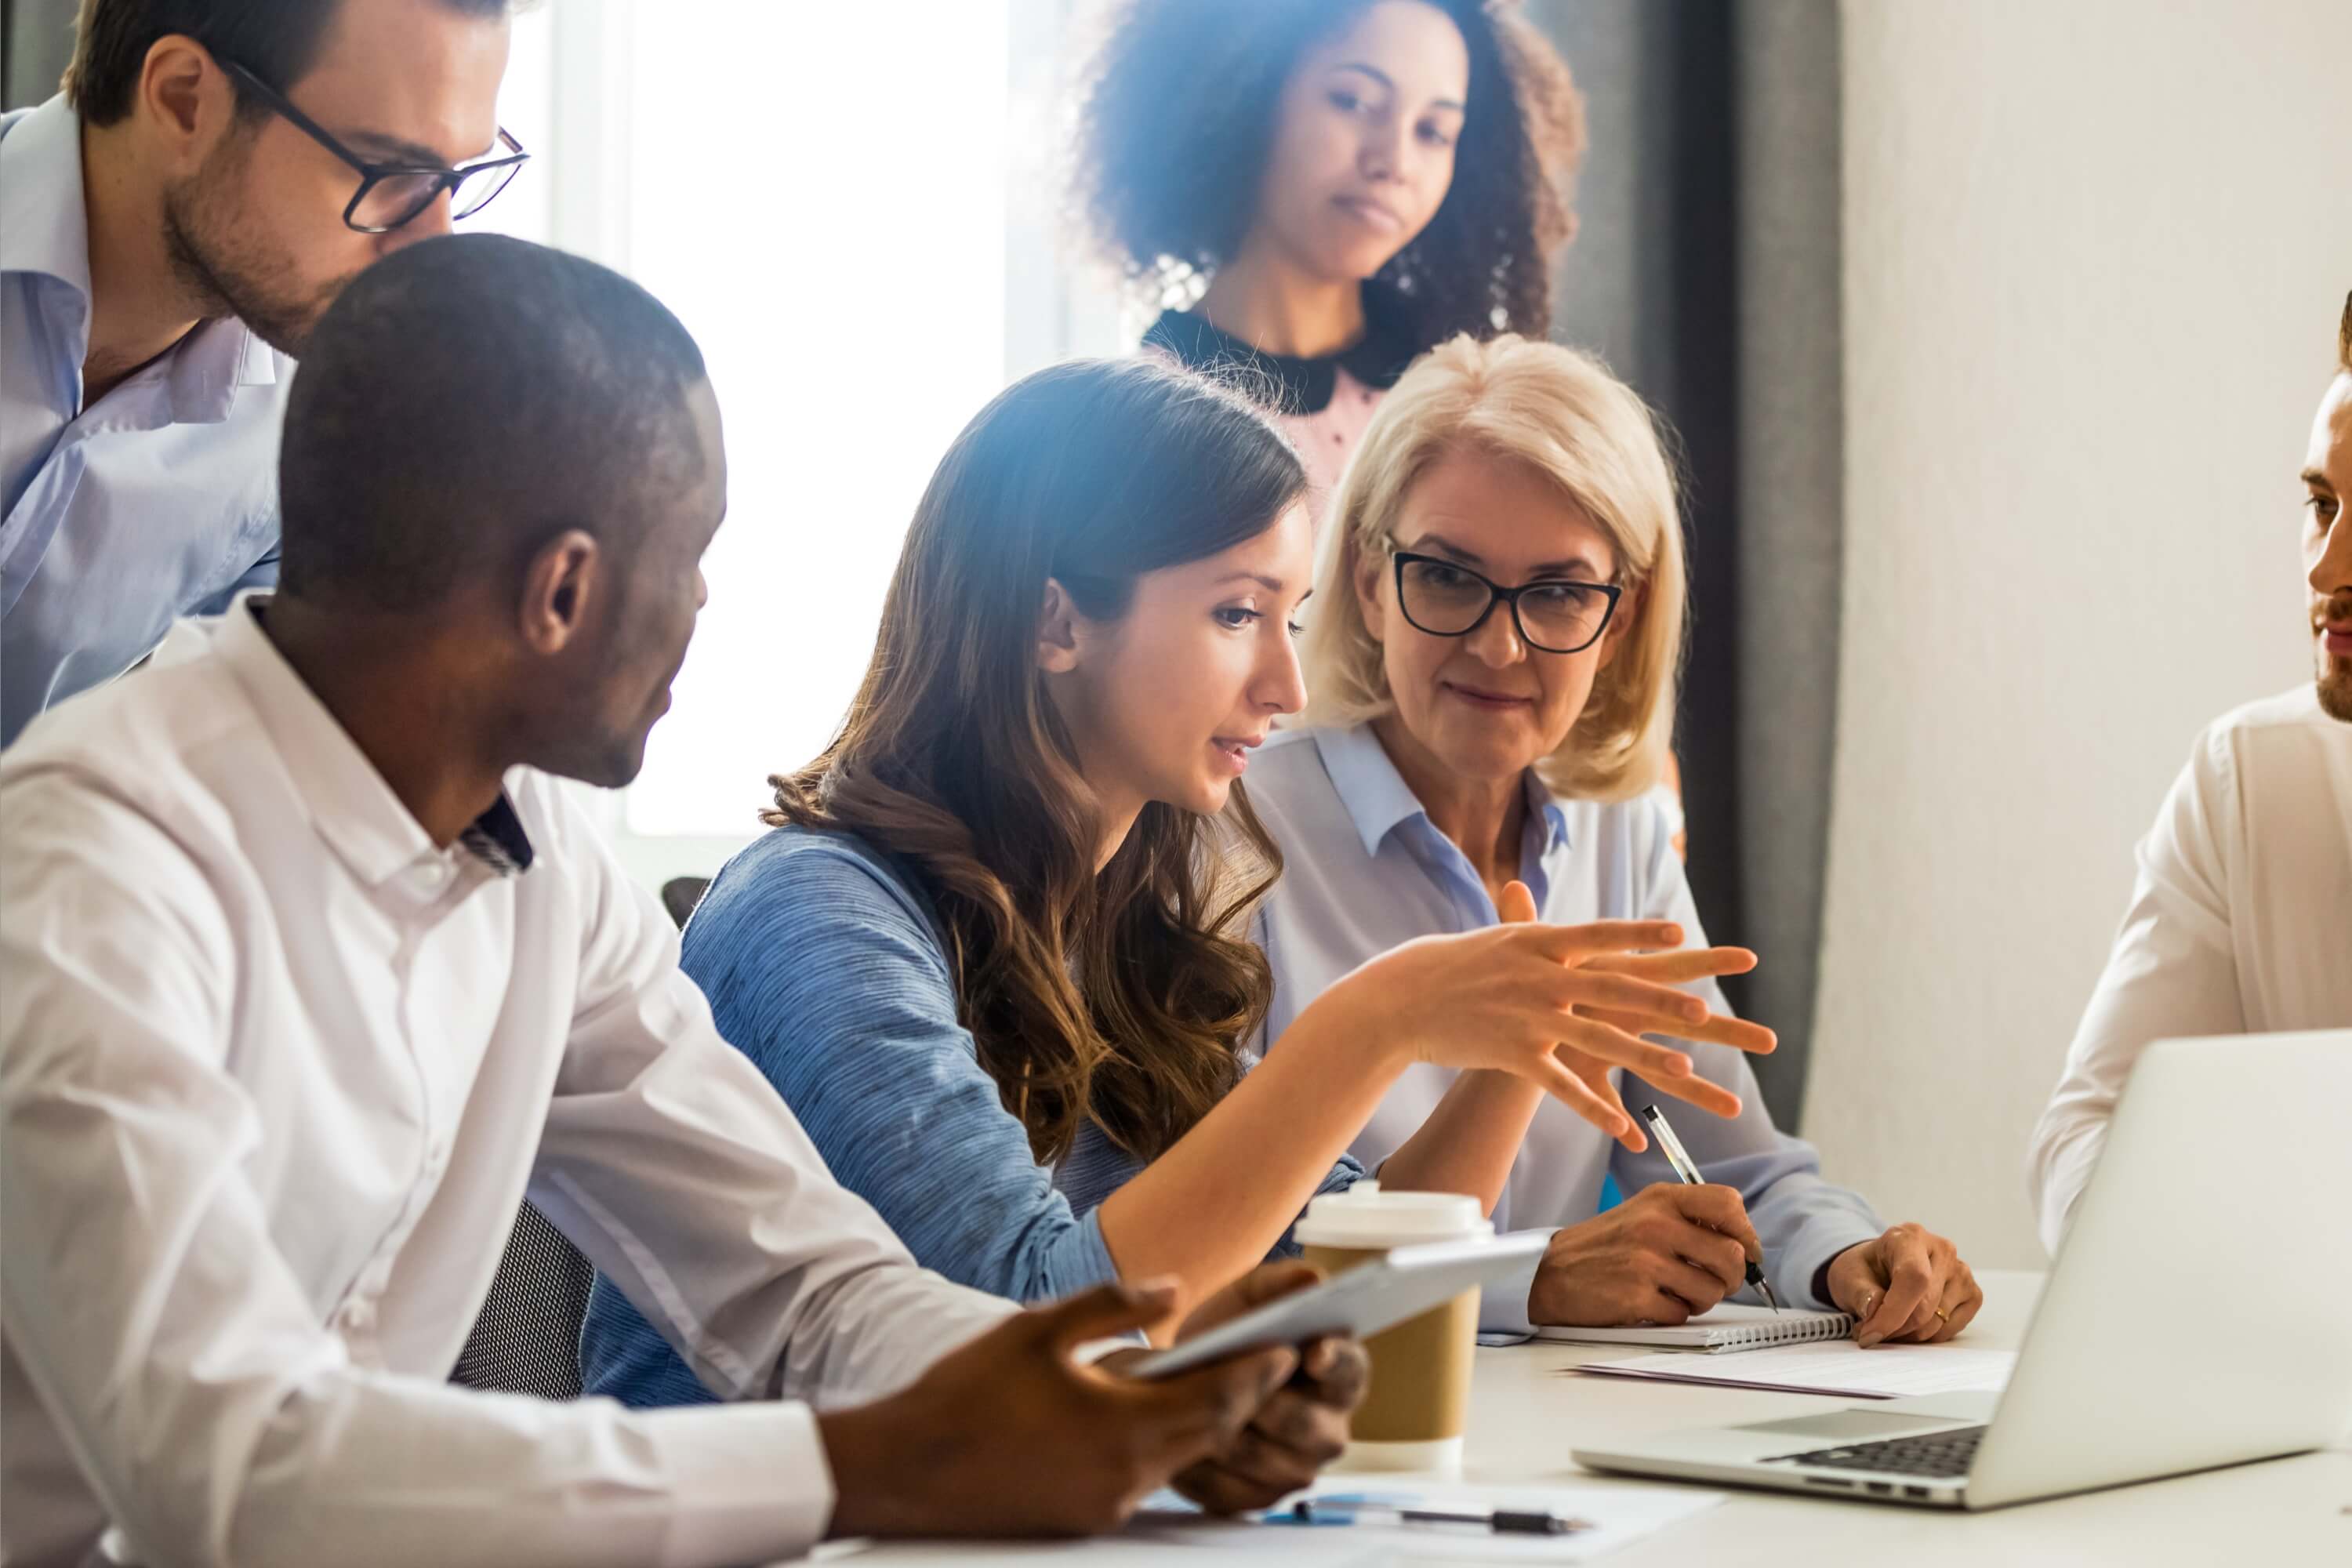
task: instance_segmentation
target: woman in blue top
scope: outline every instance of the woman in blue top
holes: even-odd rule
[[[911,523],[868,673],[837,738],[818,760],[774,783],[773,830],[719,875],[684,935],[684,966],[707,992],[721,1030],[778,1085],[842,1182],[871,1201],[922,1261],[959,1281],[1028,1300],[1114,1279],[1174,1278],[1187,1304],[1267,1257],[1309,1197],[1362,1173],[1342,1152],[1407,1065],[1424,1060],[1467,1071],[1383,1171],[1390,1184],[1496,1194],[1509,1167],[1521,1124],[1510,1088],[1523,1079],[1615,1132],[1628,1128],[1622,1108],[1589,1084],[1620,1063],[1718,1106],[1729,1097],[1688,1075],[1688,1056],[1637,1039],[1643,1028],[1704,1028],[1702,1004],[1643,974],[1631,951],[1680,943],[1671,921],[1507,927],[1421,941],[1365,965],[1291,1023],[1281,1057],[1253,1070],[1241,1050],[1263,1018],[1271,982],[1244,925],[1278,863],[1237,782],[1274,721],[1304,701],[1288,623],[1308,589],[1310,527],[1297,456],[1244,400],[1181,372],[1142,360],[1065,363],[1017,383],[973,420],[943,459]],[[582,1342],[585,1386],[642,1405],[705,1398],[692,1376],[617,1292],[600,1283]]]
[[[1528,889],[1544,921],[1666,920],[1697,934],[1700,925],[1654,790],[1667,752],[1685,616],[1681,531],[1669,470],[1647,409],[1596,361],[1569,349],[1506,336],[1482,345],[1459,338],[1415,364],[1378,413],[1336,501],[1318,562],[1319,603],[1302,652],[1312,695],[1304,727],[1286,731],[1261,759],[1252,798],[1292,868],[1263,906],[1258,931],[1276,977],[1266,1062],[1278,1065],[1319,996],[1368,957],[1411,939],[1486,929]],[[1734,1117],[1692,1119],[1680,1130],[1708,1185],[1680,1186],[1658,1153],[1621,1143],[1512,1083],[1500,1088],[1527,1135],[1494,1213],[1498,1226],[1560,1226],[1528,1301],[1535,1321],[1591,1326],[1683,1320],[1739,1289],[1759,1241],[1768,1279],[1780,1300],[1853,1311],[1861,1341],[1945,1339],[1966,1326],[1981,1298],[1952,1244],[1913,1225],[1885,1229],[1862,1197],[1822,1181],[1813,1150],[1773,1128],[1740,1050],[1766,1043],[1760,1029],[1728,1017],[1714,978],[1730,970],[1703,954],[1684,973],[1719,1016],[1698,1028],[1675,1028],[1706,1077],[1741,1102]],[[1387,1157],[1452,1090],[1452,1071],[1434,1062],[1406,1068],[1351,1148],[1366,1164]],[[1601,1182],[1612,1173],[1631,1200],[1595,1216]]]

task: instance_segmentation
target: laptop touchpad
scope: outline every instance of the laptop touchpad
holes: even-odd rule
[[[1952,1426],[1958,1424],[1949,1418],[1876,1413],[1866,1409],[1848,1409],[1825,1414],[1767,1423],[1743,1425],[1731,1429],[1837,1440],[1889,1438]]]

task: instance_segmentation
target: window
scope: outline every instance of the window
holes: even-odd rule
[[[489,209],[523,234],[535,213],[547,238],[623,268],[666,301],[702,344],[726,422],[730,511],[704,564],[711,596],[637,783],[599,807],[637,879],[706,873],[756,832],[769,773],[799,766],[823,750],[864,672],[906,524],[934,465],[955,433],[1013,375],[1072,352],[1119,353],[1121,322],[1108,291],[1069,286],[1056,240],[1050,178],[1061,95],[1056,71],[1064,0],[945,0],[915,7],[782,5],[768,0],[686,0],[655,7],[572,0],[521,17],[501,111],[540,102],[549,126],[534,167],[541,208]]]

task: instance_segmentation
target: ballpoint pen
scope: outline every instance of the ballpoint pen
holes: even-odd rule
[[[1404,1508],[1375,1500],[1335,1496],[1297,1500],[1286,1512],[1290,1522],[1328,1525],[1378,1524],[1446,1524],[1474,1526],[1499,1533],[1559,1535],[1592,1529],[1589,1521],[1542,1511],[1506,1510],[1466,1512]]]
[[[1706,1184],[1658,1106],[1652,1104],[1643,1107],[1641,1114],[1673,1170],[1684,1184],[1696,1185]],[[1758,1289],[1777,1315],[1780,1311],[1778,1303],[1759,1263],[1751,1261],[1746,1264],[1746,1282]]]

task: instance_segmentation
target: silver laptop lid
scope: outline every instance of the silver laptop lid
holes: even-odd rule
[[[2352,1426],[2352,1037],[2351,1030],[2158,1042],[2138,1060],[2025,1338],[2018,1364],[1966,1483],[1969,1507],[1986,1507],[2323,1447]]]

